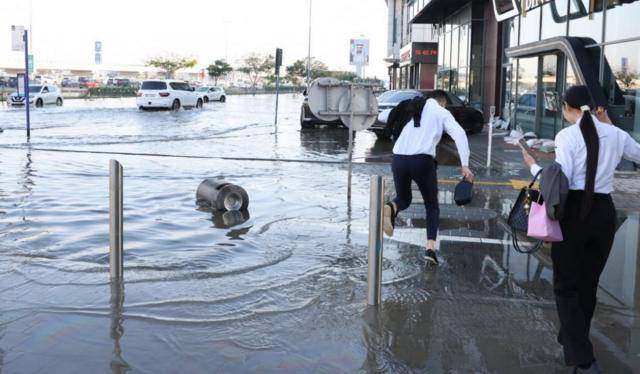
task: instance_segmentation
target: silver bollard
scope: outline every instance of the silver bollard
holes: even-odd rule
[[[110,278],[113,280],[123,280],[123,166],[116,160],[110,160],[109,198],[109,227],[110,249]]]
[[[368,278],[367,282],[368,286],[367,299],[368,305],[378,305],[381,300],[382,261],[383,255],[383,232],[382,228],[383,220],[383,204],[385,184],[382,176],[372,176],[370,182],[370,200],[369,223],[369,242],[368,265]]]

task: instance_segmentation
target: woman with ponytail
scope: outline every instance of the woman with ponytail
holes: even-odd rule
[[[573,86],[567,90],[564,97],[563,116],[571,125],[558,133],[556,139],[556,159],[569,183],[569,193],[561,222],[564,241],[553,243],[552,254],[554,277],[554,291],[560,323],[558,341],[563,347],[566,365],[575,366],[574,373],[601,373],[594,356],[592,345],[589,338],[589,331],[596,304],[596,295],[600,276],[606,264],[615,235],[616,211],[610,195],[613,191],[614,171],[622,158],[640,163],[640,145],[626,132],[613,125],[605,111],[596,117],[591,114],[591,101],[588,89],[584,86]],[[535,175],[541,168],[527,152],[523,152],[526,163]]]

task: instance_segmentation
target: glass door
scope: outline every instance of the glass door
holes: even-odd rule
[[[539,56],[527,58],[519,58],[517,66],[517,94],[516,99],[515,122],[516,128],[524,133],[533,131],[536,132],[536,125],[538,89],[538,78]]]
[[[553,139],[556,133],[562,129],[562,112],[561,105],[562,79],[557,78],[562,75],[561,63],[559,55],[549,55],[541,56],[541,70],[539,84],[541,95],[541,101],[539,107],[540,118],[538,124],[536,133],[541,138]]]

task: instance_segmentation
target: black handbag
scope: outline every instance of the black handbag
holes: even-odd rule
[[[534,184],[542,171],[541,169],[534,177],[528,187],[522,188],[514,204],[507,220],[507,224],[511,230],[512,238],[512,242],[515,250],[521,253],[529,254],[537,251],[542,245],[543,241],[539,240],[528,250],[523,249],[520,245],[518,238],[518,234],[522,234],[526,236],[528,231],[528,220],[532,201],[537,201],[541,203],[542,198],[540,195],[540,191],[533,188]]]
[[[473,194],[473,182],[468,181],[464,178],[456,185],[454,193],[454,200],[458,206],[469,204],[472,200]]]

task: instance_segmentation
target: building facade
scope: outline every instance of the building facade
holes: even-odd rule
[[[390,89],[434,89],[437,70],[437,60],[438,50],[437,39],[434,26],[430,24],[419,24],[411,22],[412,16],[408,0],[387,0],[389,10],[388,27],[388,55],[387,59],[390,85]]]
[[[640,139],[640,119],[635,115],[640,108],[640,99],[637,94],[640,87],[640,0],[408,0],[404,5],[407,22],[414,25],[431,25],[438,44],[438,57],[435,83],[437,87],[453,92],[469,104],[488,113],[491,107],[514,128],[535,132],[542,137],[551,138],[565,126],[561,112],[561,97],[568,86],[575,84],[587,85],[597,106],[607,107],[614,123]],[[406,40],[400,37],[400,44]],[[402,80],[397,80],[402,88]]]

